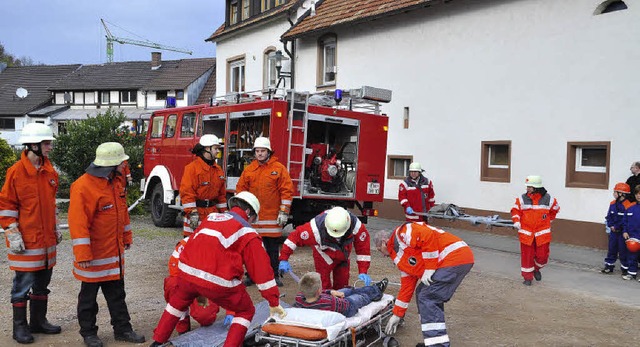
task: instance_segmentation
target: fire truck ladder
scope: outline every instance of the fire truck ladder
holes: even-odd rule
[[[287,162],[287,168],[290,173],[298,173],[294,178],[294,174],[291,177],[293,185],[298,187],[298,194],[292,197],[301,199],[304,187],[305,160],[305,154],[307,138],[307,124],[309,100],[309,92],[297,92],[291,89],[289,92],[290,107],[288,120],[289,136],[289,146]]]

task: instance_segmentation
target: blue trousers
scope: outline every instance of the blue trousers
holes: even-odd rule
[[[608,236],[608,250],[607,255],[604,260],[605,267],[613,270],[616,262],[619,257],[621,269],[626,270],[628,269],[627,263],[628,263],[627,257],[629,252],[627,250],[624,238],[621,232],[611,232]]]
[[[424,285],[421,281],[416,290],[416,300],[420,316],[422,332],[425,346],[450,346],[449,338],[446,330],[444,310],[444,303],[449,301],[464,278],[473,266],[473,264],[466,264],[462,265],[442,268],[436,270],[432,277],[433,283],[429,286]]]
[[[22,302],[27,301],[30,289],[34,295],[45,296],[49,294],[48,286],[50,283],[52,275],[52,268],[30,272],[18,271],[15,272],[11,294],[11,303]]]
[[[347,317],[351,317],[355,315],[360,308],[367,305],[373,301],[379,301],[382,297],[382,293],[378,287],[373,285],[356,288],[345,288],[338,290],[345,294],[345,299],[350,303],[348,311],[343,314]]]

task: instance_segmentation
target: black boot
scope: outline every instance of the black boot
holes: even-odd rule
[[[30,332],[28,328],[26,312],[26,302],[18,302],[13,304],[13,339],[22,344],[26,344],[33,343],[34,339]]]
[[[48,299],[46,295],[41,296],[31,295],[30,298],[31,302],[30,307],[30,331],[33,333],[56,334],[61,333],[61,327],[59,326],[50,324],[46,318]]]

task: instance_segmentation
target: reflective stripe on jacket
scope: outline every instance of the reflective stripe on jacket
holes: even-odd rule
[[[425,270],[436,270],[441,268],[474,263],[473,253],[469,246],[460,238],[442,230],[428,225],[423,222],[406,223],[395,229],[387,244],[387,249],[393,262],[401,272],[401,287],[392,312],[396,315],[403,318],[418,281],[420,280]]]
[[[240,209],[236,207],[229,213],[211,213],[202,224],[200,230],[190,238],[180,253],[178,267],[179,271],[178,276],[199,286],[215,290],[221,287],[230,288],[243,287],[242,280],[245,266],[251,278],[256,284],[262,295],[269,302],[270,306],[277,306],[279,302],[279,291],[275,281],[269,258],[258,234],[244,219],[237,214]]]
[[[537,245],[545,244],[551,242],[551,228],[550,230],[551,221],[555,219],[560,209],[559,205],[556,200],[547,193],[543,196],[537,193],[531,194],[524,194],[516,199],[515,204],[511,210],[511,215],[513,223],[520,222],[522,228],[518,231],[520,242],[527,245],[532,245],[534,237]]]
[[[178,275],[179,271],[178,267],[179,259],[181,253],[184,248],[190,237],[185,237],[184,239],[180,240],[173,251],[168,263],[169,276],[173,277]]]
[[[188,217],[192,210],[197,208],[198,214],[201,222],[205,220],[208,214],[215,212],[224,212],[227,210],[226,189],[226,179],[222,170],[216,163],[210,167],[202,158],[198,157],[185,167],[182,179],[180,185],[180,196],[185,215],[183,227],[184,234],[187,235],[193,232],[190,226]],[[216,206],[204,207],[196,207],[196,200],[201,200],[214,201]]]
[[[69,227],[72,240],[74,257],[74,276],[79,280],[86,282],[99,282],[122,279],[124,274],[124,244],[132,244],[132,235],[126,201],[126,192],[119,179],[110,180],[85,173],[71,185],[71,192],[69,210]],[[78,262],[90,261],[90,265],[87,269],[79,267]]]
[[[20,160],[7,170],[5,181],[0,196],[0,226],[8,230],[10,225],[17,223],[26,249],[25,253],[17,254],[7,251],[10,269],[14,271],[20,271],[31,272],[53,267],[56,263],[56,205],[55,201],[58,185],[58,175],[48,158],[44,157],[44,163],[39,169],[35,168],[23,151]],[[10,244],[6,239],[7,248]]]
[[[259,220],[253,225],[258,233],[264,237],[280,237],[282,234],[282,229],[277,223],[277,218],[280,211],[284,211],[288,214],[291,208],[293,192],[293,184],[289,174],[285,166],[278,162],[276,157],[272,156],[265,164],[261,164],[256,160],[246,167],[242,173],[236,186],[236,193],[243,191],[249,191],[257,197],[260,203]]]
[[[406,207],[411,207],[416,212],[420,212],[427,213],[435,204],[435,196],[432,181],[420,174],[417,184],[409,177],[399,184],[398,199],[405,212],[405,218],[409,221],[419,221],[423,218],[414,214],[406,214]]]
[[[324,223],[326,215],[326,211],[313,218],[311,221],[300,226],[290,233],[287,239],[282,247],[279,260],[288,260],[297,247],[314,246],[314,252],[319,254],[329,266],[336,262],[342,262],[347,260],[351,254],[351,250],[355,247],[357,265],[359,273],[367,273],[370,266],[371,259],[370,250],[370,236],[364,224],[353,214],[349,212],[351,223],[349,228],[343,237],[336,239],[330,236],[327,231]]]

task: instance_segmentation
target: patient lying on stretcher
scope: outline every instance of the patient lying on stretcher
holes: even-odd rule
[[[309,272],[301,277],[299,284],[300,291],[297,295],[295,299],[294,307],[315,309],[338,312],[342,314],[346,317],[351,317],[355,315],[361,307],[365,306],[374,301],[379,301],[382,297],[388,283],[388,279],[386,278],[369,286],[357,288],[345,288],[338,290],[322,290],[322,286],[320,274],[316,272]]]

